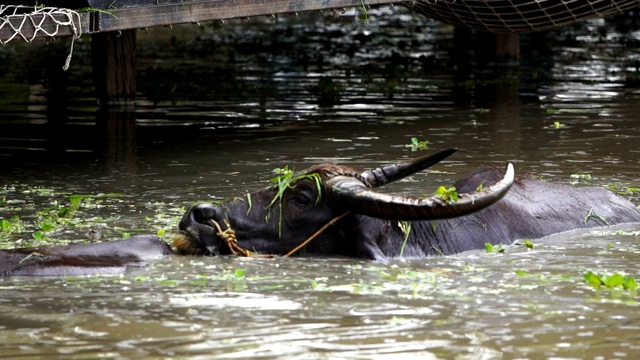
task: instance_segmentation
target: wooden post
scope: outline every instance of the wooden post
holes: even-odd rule
[[[120,32],[109,32],[92,34],[92,61],[94,81],[99,107],[96,119],[98,127],[104,135],[104,139],[102,152],[108,169],[126,173],[136,173],[136,133],[135,106],[136,84],[136,30],[124,30]]]
[[[123,105],[133,107],[136,91],[136,29],[117,32],[109,32],[92,34],[92,60],[94,79],[98,101],[101,107],[108,106],[119,106]]]
[[[496,42],[495,46],[496,56],[500,59],[509,60],[518,62],[520,58],[520,35],[517,33],[496,33]]]

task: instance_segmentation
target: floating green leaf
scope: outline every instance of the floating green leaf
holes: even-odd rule
[[[238,278],[243,278],[245,276],[246,270],[247,269],[236,269],[234,272],[235,277]]]
[[[588,273],[583,274],[585,281],[596,289],[604,286],[610,289],[621,288],[625,290],[633,291],[637,290],[638,286],[637,281],[632,277],[625,276],[619,273],[615,273],[611,275],[597,274],[591,271],[586,272]]]
[[[622,284],[624,289],[627,290],[633,291],[637,290],[638,286],[638,284],[634,277],[625,277]]]
[[[11,222],[5,219],[1,219],[0,222],[0,231],[5,232],[10,232],[12,227],[11,224]]]
[[[583,276],[586,282],[592,286],[597,288],[603,284],[599,276],[592,272],[590,271],[586,273]]]
[[[405,145],[405,147],[407,147],[411,148],[411,151],[425,150],[428,149],[428,145],[429,143],[427,140],[421,141],[417,138],[412,136],[411,140],[411,144]]]
[[[525,239],[525,246],[530,249],[533,249],[534,247],[534,245],[529,239]]]
[[[502,245],[503,244],[492,245],[494,244],[489,243],[485,243],[484,245],[487,252],[494,253],[502,253],[505,251]]]

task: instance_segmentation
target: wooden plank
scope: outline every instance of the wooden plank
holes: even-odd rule
[[[335,9],[353,7],[361,7],[361,0],[215,0],[186,0],[180,3],[172,3],[108,10],[110,14],[99,12],[90,13],[91,18],[87,28],[83,28],[83,33],[111,31],[167,25],[229,19],[302,12],[326,9]],[[363,0],[367,6],[405,2],[406,1],[376,0]]]

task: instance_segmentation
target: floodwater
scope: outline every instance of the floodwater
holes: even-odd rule
[[[169,241],[185,206],[201,201],[216,201],[267,185],[273,169],[287,166],[299,169],[327,160],[365,169],[413,157],[411,137],[429,141],[429,152],[457,146],[459,152],[429,172],[392,186],[390,190],[418,194],[449,183],[481,164],[513,162],[518,173],[530,172],[551,181],[614,187],[637,203],[640,127],[640,30],[637,19],[596,20],[549,33],[524,36],[522,66],[511,68],[481,61],[478,54],[454,47],[454,29],[414,15],[400,7],[371,10],[366,22],[350,12],[339,16],[316,14],[208,25],[141,30],[138,35],[139,96],[135,113],[97,113],[91,82],[88,37],[75,45],[70,71],[59,73],[69,47],[63,38],[49,46],[10,44],[0,49],[0,211],[0,218],[13,224],[0,232],[1,247],[116,239],[126,234],[159,233]],[[627,226],[570,233],[533,241],[534,247],[506,246],[503,253],[480,251],[445,257],[377,262],[342,259],[169,257],[123,275],[64,278],[0,278],[0,358],[90,358],[431,359],[636,359],[640,353],[640,319],[638,293],[618,287],[594,289],[583,280],[584,273],[620,274],[640,280],[640,226]],[[47,219],[51,224],[37,241],[33,235]],[[115,126],[101,127],[105,116]],[[80,204],[71,205],[73,195],[80,196]],[[49,73],[57,82],[43,80]]]

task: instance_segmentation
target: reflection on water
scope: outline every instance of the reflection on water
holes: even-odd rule
[[[139,97],[135,113],[97,112],[92,93],[88,38],[76,47],[71,70],[60,75],[49,47],[9,45],[0,49],[0,219],[18,214],[28,228],[2,237],[4,245],[31,243],[38,210],[68,203],[70,195],[93,195],[77,213],[87,223],[75,223],[48,236],[58,242],[116,238],[125,233],[155,232],[167,224],[175,225],[184,205],[241,194],[245,189],[265,186],[273,168],[289,165],[299,169],[327,160],[365,168],[416,155],[406,146],[412,137],[428,140],[433,151],[456,146],[461,151],[432,171],[394,185],[394,190],[421,193],[453,180],[480,164],[514,162],[518,172],[531,172],[554,181],[581,181],[597,186],[616,185],[620,189],[637,188],[640,32],[633,17],[594,21],[550,33],[523,36],[523,65],[513,70],[482,63],[473,51],[460,51],[453,39],[461,33],[398,8],[373,9],[366,24],[347,14],[337,18],[313,15],[200,28],[192,25],[139,33]],[[640,351],[637,293],[593,289],[581,278],[584,272],[623,273],[640,279],[638,227],[563,234],[535,242],[533,250],[517,244],[496,255],[481,251],[443,258],[376,263],[346,259],[298,259],[168,258],[123,276],[53,279],[0,279],[0,358],[25,357],[112,358],[157,357],[301,359],[454,358],[458,359],[543,358],[636,358]],[[46,83],[43,73],[58,80]],[[30,66],[17,66],[27,58]]]

